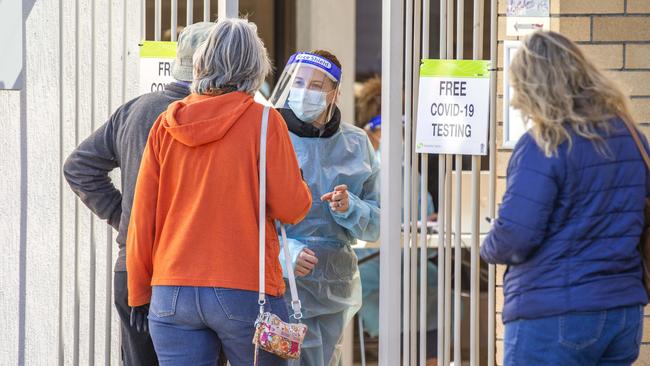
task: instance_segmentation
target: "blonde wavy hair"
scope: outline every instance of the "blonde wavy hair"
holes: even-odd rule
[[[532,121],[532,135],[537,144],[548,157],[556,155],[558,146],[567,141],[572,146],[571,129],[576,134],[591,141],[599,153],[607,155],[607,149],[603,136],[610,132],[610,120],[617,116],[634,124],[626,96],[619,87],[588,60],[576,44],[557,32],[539,31],[529,36],[515,55],[510,67],[509,79],[514,90],[511,105],[522,112],[524,119]]]

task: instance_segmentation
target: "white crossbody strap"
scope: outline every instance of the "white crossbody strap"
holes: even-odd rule
[[[265,246],[266,202],[266,153],[267,135],[269,111],[269,107],[267,105],[263,111],[261,126],[259,169],[259,255],[259,305],[264,305],[265,301]]]
[[[280,223],[281,235],[282,239],[281,240],[284,254],[285,258],[285,269],[286,267],[289,279],[289,284],[292,302],[291,303],[294,314],[293,315],[295,319],[302,319],[301,307],[301,303],[298,296],[297,287],[294,273],[291,261],[291,256],[288,249],[287,244],[286,231],[284,225]]]
[[[266,244],[265,235],[266,211],[266,154],[269,108],[267,105],[264,109],[262,118],[260,144],[260,160],[259,174],[260,180],[259,185],[260,189],[259,194],[259,299],[260,311],[265,303],[265,248]],[[302,317],[301,310],[301,304],[298,296],[297,289],[290,256],[286,243],[286,231],[284,225],[280,224],[281,234],[281,242],[283,249],[286,267],[288,273],[291,297],[292,301],[291,303],[294,314],[294,318],[299,319]]]

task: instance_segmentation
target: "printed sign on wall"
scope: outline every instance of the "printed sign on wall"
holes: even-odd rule
[[[550,30],[550,20],[549,16],[550,12],[549,4],[549,0],[508,0],[507,7],[506,34],[509,36],[524,36],[539,30]]]
[[[144,41],[140,49],[140,65],[139,92],[142,94],[164,90],[164,86],[174,80],[171,73],[172,64],[176,56],[176,42],[148,41]]]
[[[489,121],[489,111],[490,61],[476,60],[423,60],[420,71],[419,99],[417,117],[416,153],[486,155]]]

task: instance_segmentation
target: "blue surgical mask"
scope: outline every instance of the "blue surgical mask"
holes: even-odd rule
[[[315,90],[311,90],[304,88],[291,88],[288,99],[288,104],[291,109],[298,118],[305,123],[309,123],[313,122],[324,112],[327,107],[327,102],[326,97],[327,93]]]

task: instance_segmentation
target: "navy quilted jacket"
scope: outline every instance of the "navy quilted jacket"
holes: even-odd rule
[[[489,263],[509,265],[504,280],[504,297],[503,322],[519,319],[532,319],[578,311],[598,311],[624,306],[644,304],[648,301],[642,282],[642,270],[640,257],[636,249],[643,227],[645,197],[650,196],[650,176],[631,136],[620,119],[614,119],[612,123],[613,128],[606,140],[609,158],[599,154],[590,141],[574,135],[572,149],[565,143],[560,146],[556,157],[547,158],[530,135],[523,136],[515,148],[508,167],[507,189],[496,221],[481,248],[481,257]]]

